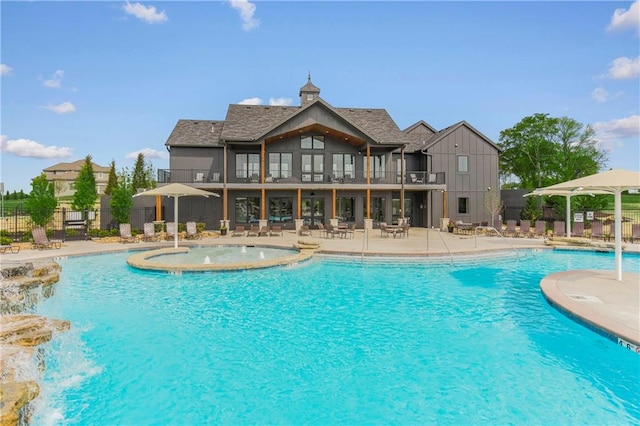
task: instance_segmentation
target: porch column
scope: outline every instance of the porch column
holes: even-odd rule
[[[370,148],[371,147],[367,146],[366,155],[367,160],[366,163],[366,177],[367,175],[366,181],[367,185],[366,198],[366,218],[369,219],[371,218],[370,211],[370,195],[371,197],[370,188]]]
[[[301,189],[302,188],[298,187],[297,192],[297,214],[296,218],[299,219],[301,219]]]
[[[332,190],[332,218],[336,218],[336,190],[334,187]]]
[[[224,145],[223,162],[223,219],[227,224],[228,220],[228,200],[227,179],[227,169],[228,165],[227,150],[227,146],[226,141]]]
[[[265,143],[264,140],[261,146],[261,177],[260,181],[263,185],[265,182]]]
[[[401,150],[401,181],[400,204],[400,219],[404,219],[405,215],[405,205],[404,207],[405,199],[405,181],[404,150],[404,146]],[[400,222],[404,222],[403,220]]]
[[[158,195],[156,197],[156,221],[161,221],[162,219],[162,206],[161,197],[162,196]]]
[[[261,219],[266,219],[266,189],[263,187],[261,190]]]

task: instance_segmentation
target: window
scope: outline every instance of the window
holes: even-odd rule
[[[301,141],[301,149],[324,149],[324,136],[302,136]]]
[[[306,95],[306,99],[309,100],[313,100],[313,94],[310,94],[310,93]]]
[[[235,198],[235,223],[257,223],[259,218],[260,206],[260,197],[244,197],[240,198]]]
[[[269,198],[269,221],[274,223],[291,222],[293,221],[293,198],[289,197],[285,197],[281,198],[280,197],[276,198]]]
[[[376,179],[384,179],[386,174],[386,166],[385,155],[371,155],[370,158],[370,174],[371,178]],[[365,175],[367,168],[367,158],[363,156],[364,163],[364,167]]]
[[[381,222],[385,221],[386,203],[386,199],[383,197],[371,197],[370,202],[370,210],[371,218],[375,222]],[[366,219],[366,201],[365,203],[365,207],[363,215]]]
[[[302,182],[309,182],[313,181],[318,182],[323,182],[324,162],[324,155],[319,155],[303,154],[301,159],[302,173]]]
[[[344,178],[353,179],[355,178],[355,155],[351,154],[333,154],[332,170],[334,179],[340,179]]]
[[[260,170],[260,154],[249,154],[243,153],[241,154],[236,154],[236,178],[242,178],[249,179],[249,178],[257,180]]]
[[[405,198],[404,203],[404,214],[402,214],[400,203],[400,199],[395,199],[395,197],[392,201],[392,221],[394,224],[398,223],[400,218],[404,217],[405,219],[410,221],[412,210],[412,199],[408,198]]]
[[[458,170],[456,170],[460,173],[467,173],[468,171],[468,156],[466,155],[461,155],[459,156],[458,157]]]
[[[269,153],[269,174],[274,178],[288,178],[292,177],[292,153]]]
[[[460,197],[462,198],[458,198],[458,213],[461,214],[465,214],[469,213],[468,208],[468,203],[469,199],[466,197]]]
[[[355,222],[354,211],[355,213],[355,198],[336,198],[336,215],[338,220],[342,222]]]
[[[397,158],[396,161],[396,183],[401,183],[402,181],[402,177],[406,175],[406,159],[403,163],[402,158]]]

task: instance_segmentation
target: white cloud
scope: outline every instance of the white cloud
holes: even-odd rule
[[[257,97],[253,97],[255,98],[249,98],[245,99],[238,103],[241,105],[261,105],[262,103],[262,99]]]
[[[32,140],[22,139],[9,140],[8,136],[4,135],[0,135],[0,151],[10,153],[20,157],[47,159],[67,158],[72,155],[72,148],[67,147],[45,146]]]
[[[274,106],[288,106],[292,105],[292,99],[290,98],[281,97],[279,98],[270,98],[269,101],[269,105]]]
[[[157,12],[155,6],[150,6],[146,7],[140,3],[131,3],[127,1],[123,6],[123,10],[128,14],[132,15],[141,20],[150,24],[161,23],[166,22],[168,18],[165,11]]]
[[[604,122],[598,122],[593,125],[600,146],[608,150],[613,150],[614,148],[623,146],[623,140],[630,139],[637,141],[640,136],[640,115],[633,115],[625,118],[615,119]]]
[[[129,153],[125,155],[125,159],[131,159],[136,160],[139,154],[142,153],[146,159],[168,159],[170,155],[166,152],[157,150],[150,148],[145,148],[140,150]]]
[[[248,31],[259,26],[259,20],[255,19],[254,16],[256,10],[256,6],[252,3],[247,0],[229,0],[230,6],[238,11],[243,22],[242,26],[243,30]]]
[[[12,68],[5,64],[0,64],[0,76],[3,76],[11,74]]]
[[[638,35],[640,35],[640,0],[637,0],[633,3],[632,3],[628,10],[621,8],[615,10],[607,30],[623,30],[629,28],[636,28],[638,31]]]
[[[601,103],[606,102],[609,98],[609,92],[604,89],[605,88],[599,87],[594,90],[591,93],[592,98]]]
[[[640,76],[640,56],[634,59],[625,57],[621,57],[614,59],[609,69],[607,76],[612,79],[631,79]]]
[[[61,82],[64,75],[64,71],[62,70],[56,70],[51,79],[47,80],[42,80],[43,82],[43,86],[50,88],[60,88],[61,86]]]
[[[42,107],[49,110],[50,110],[59,114],[65,114],[73,112],[75,112],[75,106],[70,102],[64,102],[58,105],[49,105]]]

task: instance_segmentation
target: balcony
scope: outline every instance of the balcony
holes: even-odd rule
[[[367,185],[366,172],[346,172],[338,173],[306,172],[290,177],[275,177],[268,174],[265,179],[265,185],[280,185],[291,184],[314,185],[322,184],[326,185],[337,184]],[[210,184],[214,186],[221,186],[224,180],[221,173],[202,169],[158,169],[158,183]],[[445,172],[406,171],[404,186],[424,186],[426,190],[431,185],[445,185]],[[402,174],[393,171],[391,172],[371,172],[370,185],[402,185]],[[248,177],[237,177],[234,172],[227,179],[227,184],[261,184],[259,174],[253,174]]]

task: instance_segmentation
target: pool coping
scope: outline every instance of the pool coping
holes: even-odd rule
[[[640,355],[640,321],[630,322],[629,318],[640,318],[640,274],[628,272],[623,273],[623,280],[617,282],[614,271],[600,270],[572,270],[551,274],[543,278],[540,285],[543,295],[548,304],[569,318],[616,343]]]

